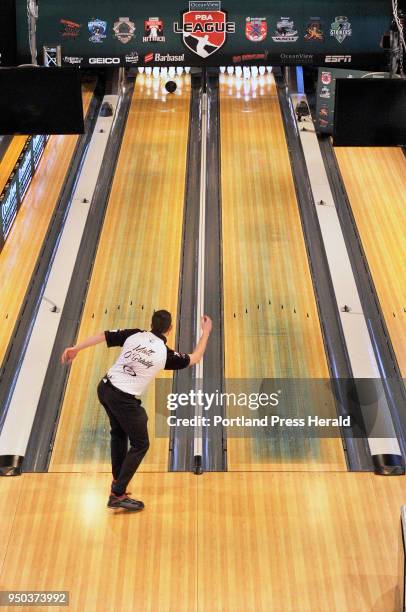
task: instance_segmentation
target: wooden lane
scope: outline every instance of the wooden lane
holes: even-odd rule
[[[398,562],[398,535],[400,507],[405,501],[405,477],[382,478],[366,473],[273,473],[207,473],[200,479],[191,474],[139,474],[134,492],[147,505],[143,512],[135,515],[106,509],[108,474],[24,474],[20,479],[0,479],[0,525],[7,521],[0,575],[1,590],[69,590],[70,609],[103,612],[114,610],[125,612],[298,612],[394,612]]]
[[[291,612],[396,612],[395,597],[398,569],[400,507],[405,501],[405,477],[386,479],[369,474],[295,473],[231,473],[225,474],[207,474],[198,481],[198,543],[199,567],[208,569],[199,573],[198,592],[198,612]]]
[[[1,194],[14,168],[27,140],[27,136],[17,136],[19,135],[13,137],[2,160],[0,164],[0,194]]]
[[[273,378],[328,378],[329,374],[315,300],[282,121],[273,77],[265,77],[255,96],[246,101],[243,84],[238,92],[235,79],[227,77],[221,83],[221,159],[223,250],[225,369],[226,378],[254,379]],[[341,439],[324,440],[268,438],[227,439],[229,470],[267,470],[271,469],[328,470],[345,469]],[[321,406],[320,397],[313,397],[307,408],[312,404],[327,416],[336,416],[333,401]],[[278,414],[283,415],[283,399]],[[299,413],[301,406],[293,406]]]
[[[92,474],[23,474],[22,479],[23,492],[19,499],[0,576],[1,590],[21,589],[46,590],[60,589],[70,591],[69,611],[108,612],[115,610],[122,612],[196,612],[197,557],[196,541],[197,481],[192,474],[143,474],[137,480],[137,497],[143,500],[146,508],[143,512],[133,515],[120,511],[111,511],[106,508],[107,499],[105,493],[109,483],[108,475]]]
[[[51,136],[47,144],[42,158],[0,255],[0,365],[3,360],[18,316],[53,213],[79,136],[73,136]],[[84,111],[87,112],[93,94],[95,83],[90,83],[83,86]]]
[[[0,480],[0,574],[3,567],[4,561],[7,551],[7,547],[9,543],[20,497],[22,488],[22,479],[10,477],[2,477]]]
[[[400,148],[352,148],[336,147],[335,152],[347,191],[358,230],[392,343],[403,378],[406,379],[406,198],[406,159]]]
[[[129,115],[85,305],[78,340],[103,330],[130,327],[149,328],[153,309],[166,308],[176,315],[177,307],[189,114],[189,78],[183,77],[183,94],[170,96],[163,102],[160,97],[154,98],[153,79],[138,78]],[[111,470],[108,420],[97,398],[96,388],[99,381],[118,354],[119,349],[107,349],[104,344],[80,354],[71,368],[50,467],[51,471]],[[155,438],[154,415],[154,383],[142,401],[149,415],[151,446],[141,466],[143,470],[166,470],[168,458],[168,438]],[[161,376],[169,378],[173,375],[168,371]],[[174,345],[173,334],[168,343]]]

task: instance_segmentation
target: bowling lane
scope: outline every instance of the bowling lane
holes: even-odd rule
[[[403,378],[406,379],[406,198],[406,158],[400,148],[357,148],[336,147],[335,152],[350,202],[357,227],[392,343]]]
[[[8,147],[0,164],[0,194],[1,194],[9,178],[22,151],[27,140],[27,136],[17,136],[19,135],[13,137]]]
[[[53,213],[74,152],[78,137],[74,135],[70,136],[51,136],[47,144],[42,158],[0,255],[0,365],[3,360],[18,316]],[[95,86],[95,82],[90,82],[82,85],[84,112],[86,113],[90,104]]]
[[[77,341],[103,330],[130,327],[148,328],[153,309],[166,308],[176,315],[177,308],[189,116],[190,88],[189,77],[183,76],[178,80],[182,88],[174,95],[162,98],[161,81],[139,74],[136,84],[92,275]],[[107,417],[97,398],[96,388],[100,379],[117,356],[119,349],[108,349],[104,344],[80,353],[71,367],[50,467],[50,471],[110,471],[110,437]],[[168,438],[154,439],[154,383],[142,401],[149,415],[151,447],[141,466],[146,471],[167,471],[168,451]],[[175,339],[172,333],[167,344],[173,345]],[[172,377],[171,372],[165,372],[162,377]]]
[[[298,378],[303,379],[328,378],[329,374],[292,176],[276,89],[272,74],[258,79],[238,81],[235,77],[223,75],[220,84],[223,257],[225,373],[227,379],[249,379],[257,381],[258,392],[263,378]],[[265,433],[252,438],[227,438],[229,470],[346,470],[341,439],[309,439],[304,433],[302,438],[271,437]],[[305,403],[307,411],[311,405],[319,416],[336,417],[334,401],[322,402],[317,390]],[[286,403],[282,398],[279,408],[272,410],[281,417],[300,411],[300,398]]]

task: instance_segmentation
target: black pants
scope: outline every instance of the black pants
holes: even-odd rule
[[[112,471],[115,482],[112,489],[115,494],[120,495],[125,492],[128,484],[134,475],[149,448],[149,439],[147,425],[148,417],[141,401],[128,394],[117,389],[109,382],[105,383],[102,379],[97,388],[99,400],[107,412],[111,427],[111,449]],[[131,444],[128,450],[128,439]]]

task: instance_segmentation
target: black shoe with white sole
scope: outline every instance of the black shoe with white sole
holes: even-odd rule
[[[125,494],[120,496],[117,496],[111,493],[107,506],[108,508],[117,509],[121,508],[127,510],[136,512],[144,509],[144,505],[142,501],[135,500],[130,498]]]

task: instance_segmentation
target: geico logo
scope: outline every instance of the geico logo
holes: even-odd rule
[[[351,56],[349,55],[329,55],[325,57],[325,62],[328,63],[347,63],[351,62]]]
[[[99,58],[90,58],[89,61],[90,64],[120,64],[120,58],[117,57],[113,58],[97,57]]]

